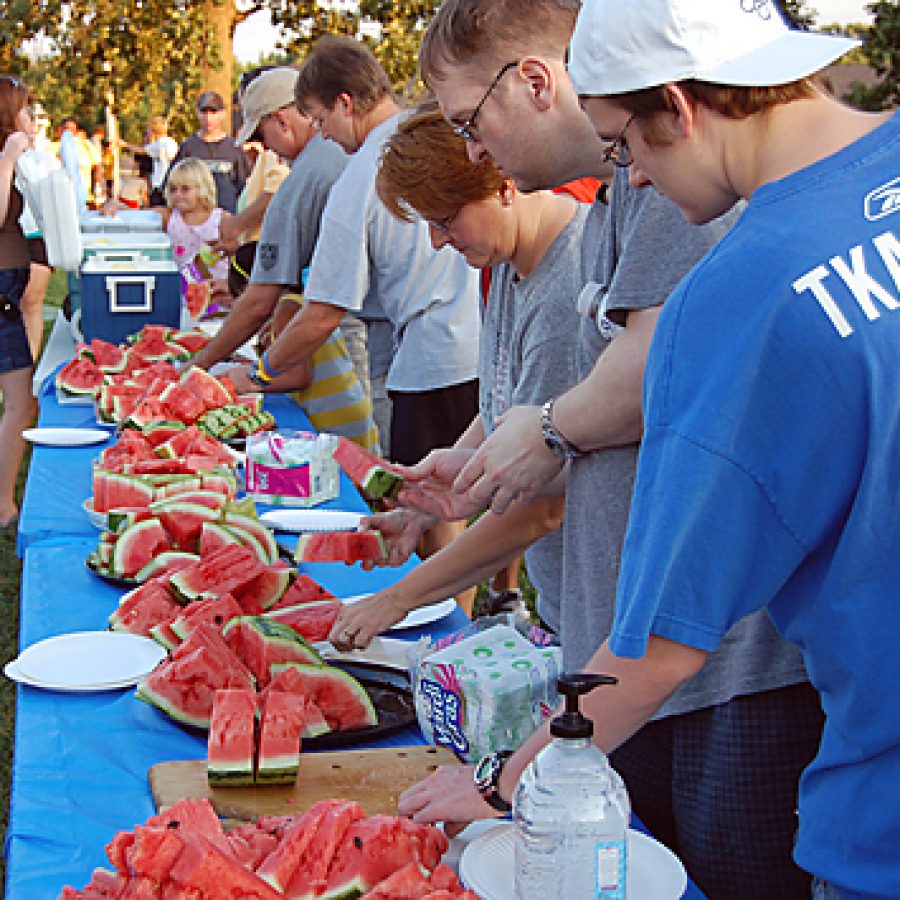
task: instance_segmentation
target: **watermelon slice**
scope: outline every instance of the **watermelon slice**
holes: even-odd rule
[[[277,849],[257,868],[257,875],[287,897],[301,897],[307,894],[314,895],[316,882],[323,883],[337,848],[344,834],[351,824],[365,817],[365,812],[358,803],[344,800],[323,800],[313,805],[287,829]]]
[[[396,498],[403,484],[403,477],[397,469],[380,457],[343,436],[338,436],[338,445],[333,454],[334,458],[351,480],[364,494],[373,499]]]
[[[299,695],[276,691],[267,693],[261,710],[255,781],[261,784],[291,784],[296,780],[300,759],[301,739],[306,719],[307,700]]]
[[[334,854],[333,862],[328,872],[325,888],[318,896],[332,900],[364,895],[377,884],[408,863],[420,863],[415,842],[396,817],[385,815],[375,815],[352,823],[343,836]]]
[[[215,691],[208,740],[207,775],[211,785],[251,784],[254,780],[255,723],[256,719],[257,698],[255,690],[225,689]]]
[[[181,377],[181,385],[195,395],[203,404],[205,409],[209,410],[228,405],[232,403],[233,397],[226,387],[216,378],[197,366],[191,366]]]
[[[149,424],[142,429],[142,433],[145,437],[150,445],[155,447],[169,440],[186,427],[185,423],[178,421],[162,421]]]
[[[58,372],[55,379],[55,386],[63,394],[67,396],[87,396],[95,398],[99,395],[100,388],[105,380],[105,375],[101,370],[92,360],[82,357],[75,357]]]
[[[246,515],[241,515],[232,511],[227,511],[223,518],[224,524],[232,529],[237,529],[247,533],[254,537],[263,550],[267,558],[262,561],[269,563],[275,563],[279,557],[277,544],[272,531],[264,524],[257,519]]]
[[[231,688],[254,690],[254,678],[238,657],[230,650],[217,630],[211,626],[200,623],[188,638],[139,683],[136,692],[138,698],[157,707],[174,719],[199,728],[208,728],[216,690]]]
[[[171,549],[169,539],[159,520],[154,517],[132,525],[120,533],[114,547],[110,568],[111,573],[126,578],[132,578],[158,555]]]
[[[209,305],[211,293],[209,283],[204,281],[188,282],[183,281],[182,285],[184,294],[185,302],[190,316],[194,319],[199,319],[206,310]]]
[[[170,623],[171,630],[178,639],[176,643],[185,640],[193,629],[201,623],[206,623],[222,631],[227,623],[232,619],[241,616],[244,612],[232,596],[226,593],[221,596],[215,596],[193,601],[184,608],[177,607],[178,611],[174,619]]]
[[[180,495],[175,498],[168,498],[151,503],[151,510],[160,521],[175,546],[182,550],[190,552],[197,549],[202,529],[205,524],[217,518],[219,513],[207,506],[188,502],[178,499]]]
[[[327,638],[342,607],[341,601],[337,600],[300,603],[290,607],[280,607],[264,613],[264,617],[287,625],[309,642],[323,641]]]
[[[141,582],[153,577],[168,575],[181,570],[199,559],[197,555],[181,551],[167,551],[156,556],[134,576]]]
[[[260,688],[264,688],[270,681],[270,667],[274,664],[298,662],[309,664],[313,667],[324,664],[321,657],[308,642],[286,625],[258,616],[242,616],[229,620],[222,632],[227,644],[252,672]]]
[[[200,536],[199,551],[201,556],[208,556],[227,546],[243,546],[243,542],[234,532],[217,522],[213,521],[203,522]]]
[[[194,599],[202,594],[215,594],[234,593],[238,589],[248,584],[264,569],[252,551],[243,546],[225,546],[201,559],[193,565],[173,575],[170,581],[170,586],[178,598],[184,602]]]
[[[139,477],[129,476],[95,467],[93,473],[93,510],[98,513],[108,512],[113,509],[148,507],[154,497],[153,487]]]
[[[377,725],[377,714],[370,697],[360,682],[348,673],[335,666],[324,665],[318,666],[299,663],[276,664],[270,666],[271,685],[269,689],[300,693],[315,704],[321,710],[331,730],[343,730]]]
[[[269,608],[283,595],[290,581],[292,571],[283,563],[278,563],[266,566],[250,581],[236,588],[234,592],[236,599],[246,613],[250,615],[257,615]]]
[[[291,607],[301,604],[336,599],[334,595],[322,586],[307,574],[299,574],[276,603],[272,606],[271,610],[287,607]]]
[[[210,338],[204,333],[198,330],[176,332],[169,337],[169,342],[176,342],[192,355],[199,353],[209,342]]]
[[[182,422],[188,425],[193,424],[204,412],[206,408],[202,400],[180,383],[169,383],[159,396],[159,400],[170,414],[169,419]]]
[[[373,531],[341,531],[308,533],[300,535],[294,555],[294,560],[299,563],[322,562],[342,562],[349,564],[362,561],[378,563],[387,559],[387,549],[381,532]]]
[[[119,373],[125,369],[126,359],[125,349],[113,344],[109,343],[98,338],[93,338],[90,345],[83,349],[82,354],[94,362],[101,371],[108,373]]]
[[[179,613],[180,608],[171,595],[165,585],[157,581],[150,581],[123,595],[116,610],[108,617],[112,630],[122,631],[151,637],[151,628],[170,619]]]
[[[261,862],[275,850],[280,840],[278,829],[267,827],[258,821],[244,824],[230,829],[226,835],[232,854],[238,862],[246,868],[255,872],[258,868]]]

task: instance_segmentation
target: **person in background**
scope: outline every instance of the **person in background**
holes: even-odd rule
[[[157,115],[152,117],[148,122],[147,131],[148,140],[142,148],[130,148],[134,150],[142,149],[152,161],[152,169],[150,175],[150,190],[149,201],[151,205],[161,205],[165,202],[164,187],[167,173],[178,152],[178,146],[174,139],[168,134],[168,122],[165,117]]]
[[[218,237],[221,219],[229,214],[215,205],[215,185],[207,167],[201,160],[190,158],[176,163],[170,170],[165,191],[167,206],[150,207],[162,217],[163,227],[172,242],[173,256],[180,269],[184,270],[194,259],[201,249],[209,246]],[[227,279],[229,266],[227,258],[221,257],[211,268],[211,277],[215,279]],[[104,207],[104,214],[111,215],[127,205],[119,201],[112,201]]]
[[[16,160],[32,145],[33,127],[30,112],[32,98],[28,87],[16,76],[0,75],[0,356],[0,391],[3,397],[3,412],[0,418],[0,530],[15,529],[18,515],[14,494],[19,467],[24,453],[23,430],[29,426],[33,417],[35,404],[32,392],[33,357],[20,306],[22,295],[28,283],[32,254],[18,221],[23,209],[23,200],[14,183]]]
[[[335,145],[322,139],[296,104],[295,93],[298,71],[287,66],[263,71],[245,85],[241,100],[244,125],[238,138],[256,138],[271,152],[292,161],[290,174],[275,193],[264,217],[257,252],[251,254],[242,246],[234,256],[229,282],[237,282],[236,266],[249,273],[249,280],[219,332],[192,362],[206,368],[222,360],[263,328],[265,347],[303,307],[301,287],[303,269],[308,266],[319,234],[321,216],[331,189],[347,164],[346,155]],[[293,394],[316,428],[340,434],[371,450],[377,448],[377,433],[372,417],[371,403],[355,369],[344,340],[342,319],[317,347],[278,378],[269,380],[268,389],[297,392]],[[243,377],[243,370],[233,375]]]
[[[347,38],[327,36],[317,41],[303,66],[297,86],[297,101],[323,134],[351,154],[351,160],[330,192],[304,293],[309,302],[268,351],[267,362],[276,372],[308,354],[351,310],[368,324],[370,372],[373,380],[383,375],[392,403],[389,457],[400,462],[415,462],[436,446],[451,446],[467,428],[477,409],[477,337],[479,329],[478,275],[451,248],[432,249],[427,226],[422,221],[402,222],[391,215],[377,197],[375,182],[379,153],[401,120],[400,109],[383,68],[363,43]],[[426,555],[448,542],[464,528],[464,523],[443,523],[430,531],[422,549]]]
[[[77,120],[72,117],[67,117],[62,120],[59,147],[60,159],[63,167],[69,174],[75,188],[76,200],[80,212],[87,211],[91,195],[92,181],[91,177],[92,167],[92,159],[90,154],[79,137],[79,126]]]
[[[408,222],[416,214],[428,223],[434,247],[453,246],[473,268],[490,267],[491,286],[482,321],[479,360],[479,411],[455,447],[476,448],[512,404],[524,402],[544,402],[575,384],[578,314],[572,299],[580,288],[581,237],[589,207],[546,190],[520,194],[512,180],[501,175],[491,161],[470,162],[464,139],[455,134],[433,102],[405,120],[387,142],[375,187],[392,214]],[[525,550],[528,573],[537,593],[537,611],[546,627],[558,626],[562,568],[561,497],[547,497],[528,505],[516,504],[501,517],[488,512],[446,547],[406,574],[399,582],[340,612],[329,639],[339,648],[366,647],[373,638],[402,620],[410,611],[471,587]],[[436,518],[404,507],[368,520],[389,540],[391,565],[404,563]]]
[[[214,179],[216,190],[216,205],[230,213],[235,213],[238,197],[250,173],[250,163],[243,150],[223,128],[226,114],[225,104],[220,94],[214,91],[205,91],[198,97],[196,110],[200,124],[200,130],[182,142],[173,160],[172,165],[186,158],[196,158],[204,161]]]

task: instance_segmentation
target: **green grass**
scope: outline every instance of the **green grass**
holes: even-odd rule
[[[4,664],[18,654],[18,634],[21,564],[16,555],[16,540],[14,532],[0,533],[0,663]],[[4,678],[0,678],[0,786],[2,809],[2,833],[5,838],[8,823],[9,795],[15,720],[15,685]],[[65,275],[57,272],[53,277],[45,302],[45,309],[60,308],[66,292]],[[26,452],[19,475],[16,500],[20,503],[31,455],[30,446]],[[0,881],[5,882],[5,857],[0,854]],[[48,337],[52,322],[45,324],[44,341]]]

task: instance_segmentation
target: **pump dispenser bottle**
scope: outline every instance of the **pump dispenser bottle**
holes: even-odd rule
[[[579,698],[598,686],[615,684],[617,680],[609,676],[588,674],[563,674],[558,681],[558,689],[565,699],[565,711],[550,722],[551,742],[536,757],[521,776],[512,800],[515,827],[515,884],[517,900],[547,900],[559,896],[571,900],[625,900],[626,860],[626,838],[631,806],[622,780],[609,764],[606,755],[592,742],[593,722],[580,713]]]

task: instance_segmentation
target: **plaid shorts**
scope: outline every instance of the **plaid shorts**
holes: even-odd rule
[[[811,877],[796,866],[791,856],[797,827],[796,811],[798,778],[818,750],[824,718],[816,690],[806,683],[735,698],[727,703],[649,723],[610,757],[612,765],[624,777],[634,810],[655,837],[672,849],[682,860],[691,878],[710,900],[746,900],[757,897],[769,900],[810,900]]]

